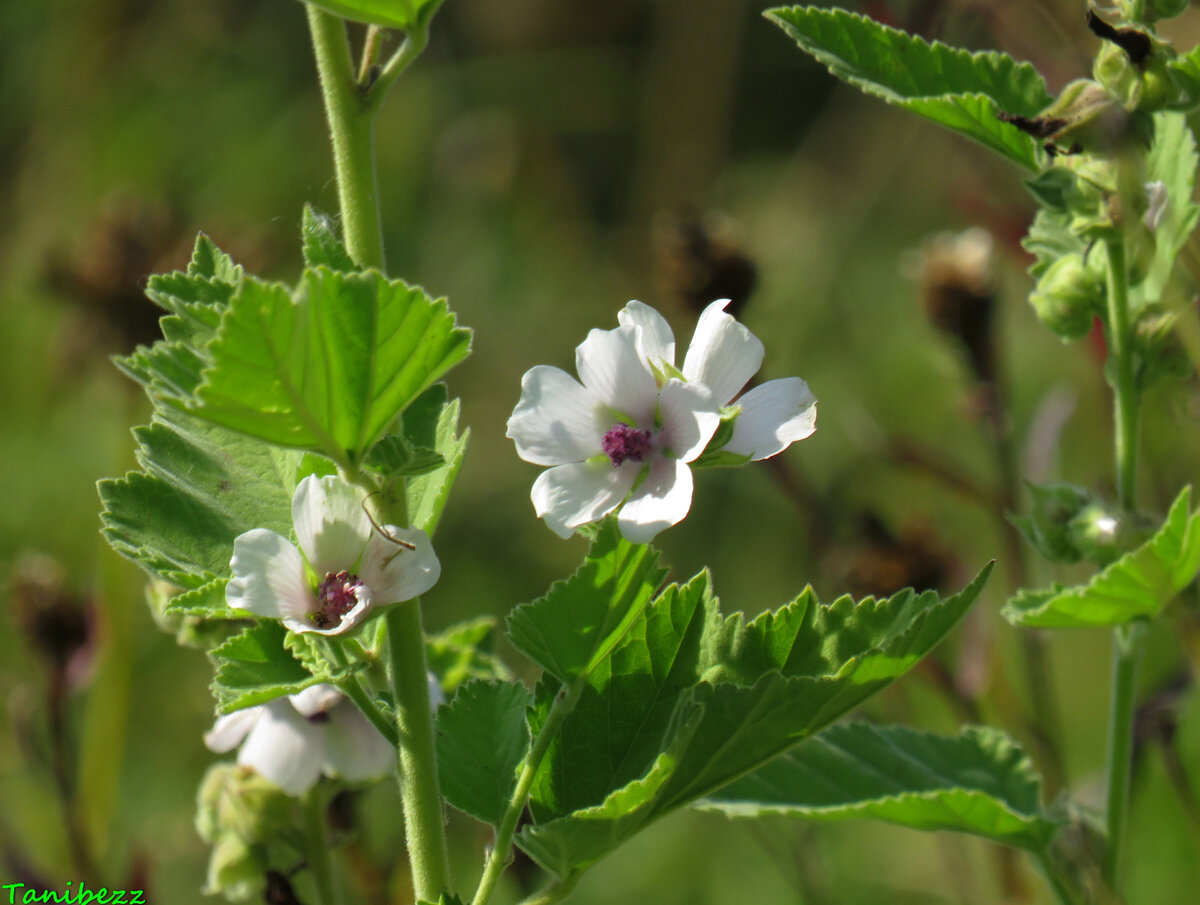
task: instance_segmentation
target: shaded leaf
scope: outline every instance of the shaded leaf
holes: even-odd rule
[[[471,679],[509,679],[511,674],[505,665],[492,651],[496,621],[494,617],[484,616],[457,624],[426,638],[427,667],[435,674],[444,693],[452,694],[458,686]]]
[[[849,723],[827,729],[697,803],[700,809],[719,811],[733,817],[757,817],[776,814],[824,820],[870,817],[922,830],[952,830],[984,836],[1010,845],[1037,850],[1047,845],[1058,826],[1043,814],[1040,803],[1040,783],[1031,759],[1003,733],[987,727],[966,727],[956,738],[939,736],[900,727],[882,727],[864,723]]]
[[[313,675],[292,654],[285,645],[287,631],[274,620],[262,622],[225,642],[210,653],[217,667],[211,689],[217,701],[217,713],[226,713],[265,702],[284,695],[293,694],[327,679]]]

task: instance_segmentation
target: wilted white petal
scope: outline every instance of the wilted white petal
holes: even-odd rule
[[[365,583],[354,589],[353,594],[356,601],[353,607],[342,615],[338,623],[327,628],[319,628],[310,612],[298,617],[286,616],[282,618],[283,625],[294,633],[312,633],[329,636],[345,633],[364,620],[372,608],[374,600],[370,586]]]
[[[646,479],[636,490],[620,511],[617,522],[625,539],[635,543],[647,543],[663,530],[681,521],[689,512],[693,490],[693,480],[689,467],[679,459],[656,456],[652,459]]]
[[[570,537],[579,526],[601,519],[615,508],[629,491],[642,468],[642,463],[628,461],[615,468],[607,459],[553,467],[542,473],[533,484],[531,498],[538,516],[544,518],[548,527],[561,537]]]
[[[675,343],[673,333],[668,323],[657,310],[639,301],[632,300],[618,314],[618,321],[623,326],[633,326],[637,331],[637,344],[640,354],[654,367],[660,367],[663,362],[673,367],[675,362]]]
[[[318,779],[325,755],[322,725],[308,722],[285,699],[277,699],[264,705],[265,712],[250,732],[239,753],[238,762],[250,767],[291,795],[301,795],[312,787]]]
[[[296,711],[302,716],[306,718],[329,711],[344,699],[344,695],[333,685],[326,683],[320,683],[309,687],[298,693],[288,696],[289,700]]]
[[[225,753],[237,747],[266,711],[263,706],[256,706],[235,711],[218,717],[212,729],[204,735],[204,743],[212,752]]]
[[[759,460],[776,455],[792,443],[810,436],[815,430],[816,400],[805,381],[799,378],[785,378],[766,382],[740,397],[738,401],[741,411],[735,423],[733,435],[724,449]]]
[[[1170,209],[1170,199],[1165,183],[1160,180],[1145,184],[1148,206],[1142,221],[1151,232],[1155,232]]]
[[[639,427],[647,428],[653,419],[658,393],[657,383],[648,364],[638,351],[637,332],[631,325],[605,331],[593,329],[576,350],[577,371],[584,386],[604,404],[635,419]]]
[[[764,355],[764,345],[743,325],[723,310],[730,303],[728,299],[714,302],[705,308],[698,322],[681,371],[689,382],[701,383],[710,389],[718,405],[727,405],[758,370]]]
[[[245,610],[266,617],[302,620],[315,608],[315,598],[308,584],[303,559],[297,549],[286,539],[269,529],[254,529],[236,537],[231,562],[233,577],[226,587],[226,600],[230,607]]]
[[[372,592],[373,599],[378,606],[410,600],[430,589],[440,577],[441,567],[429,537],[419,529],[383,525],[383,533],[373,531],[362,561],[360,576]],[[392,539],[404,541],[415,546],[415,551],[396,543]]]
[[[689,384],[672,377],[663,387],[660,397],[660,408],[662,427],[658,437],[658,446],[663,449],[669,449],[672,455],[684,462],[690,462],[701,454],[720,424],[719,409],[707,387],[697,384]]]
[[[549,366],[537,366],[526,372],[522,379],[521,397],[508,422],[506,435],[515,441],[519,457],[531,463],[550,466],[582,461],[600,452],[603,434],[611,426],[598,416],[601,404],[599,399],[563,370]]]
[[[353,568],[363,550],[371,530],[370,522],[362,506],[365,493],[337,476],[307,476],[299,484],[293,497],[292,510],[294,525],[300,547],[318,576]]]
[[[325,737],[323,769],[326,774],[336,776],[349,781],[361,781],[377,778],[389,772],[397,753],[391,745],[354,705],[344,703],[328,712],[329,722],[324,725]]]

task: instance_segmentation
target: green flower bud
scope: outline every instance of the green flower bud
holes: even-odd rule
[[[1090,503],[1090,495],[1084,489],[1065,483],[1055,483],[1044,485],[1027,484],[1032,497],[1032,508],[1029,516],[1010,516],[1010,520],[1025,536],[1041,555],[1051,562],[1074,563],[1081,559],[1082,554],[1072,535],[1071,526],[1073,521]]]
[[[1151,39],[1153,49],[1140,64],[1134,62],[1125,50],[1115,44],[1105,42],[1098,53],[1093,66],[1093,76],[1126,110],[1153,113],[1173,106],[1179,99],[1179,87],[1167,64],[1175,55],[1174,51],[1164,43]]]
[[[1063,340],[1075,340],[1083,337],[1091,330],[1094,316],[1103,310],[1105,298],[1105,288],[1103,276],[1087,266],[1083,255],[1077,253],[1057,259],[1040,278],[1029,300],[1040,320]]]
[[[1174,18],[1185,12],[1191,0],[1142,0],[1142,23],[1149,24],[1165,19]],[[1133,12],[1134,4],[1129,0],[1122,0],[1120,6],[1123,17],[1130,18]]]
[[[211,895],[222,895],[233,901],[260,900],[266,887],[267,857],[264,846],[250,845],[235,836],[226,835],[214,845],[210,856],[204,893]]]
[[[229,763],[217,763],[210,768],[202,781],[197,798],[196,828],[205,841],[215,844],[227,836],[234,836],[248,843],[263,843],[293,834],[299,818],[294,813],[295,801],[272,783],[260,776],[251,768]]]
[[[1122,537],[1122,520],[1105,506],[1094,502],[1085,507],[1069,522],[1068,531],[1071,542],[1085,560],[1103,567],[1118,558],[1123,550]]]

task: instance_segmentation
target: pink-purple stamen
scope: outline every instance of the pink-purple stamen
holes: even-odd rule
[[[651,431],[636,428],[618,422],[602,438],[602,449],[616,468],[627,461],[642,462],[652,450]]]
[[[327,573],[324,579],[317,587],[318,609],[309,615],[316,628],[327,629],[340,625],[342,618],[359,603],[355,592],[364,584],[359,577],[344,570],[336,573]]]

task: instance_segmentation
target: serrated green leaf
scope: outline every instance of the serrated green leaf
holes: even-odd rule
[[[333,219],[327,215],[317,211],[306,203],[303,210],[302,221],[302,248],[304,260],[307,267],[312,268],[323,266],[335,271],[344,272],[357,272],[363,269],[354,263],[337,234]]]
[[[564,875],[587,867],[644,825],[727,784],[825,726],[907,671],[951,629],[978,597],[989,574],[990,564],[962,593],[946,599],[906,591],[885,600],[842,598],[827,607],[820,604],[810,589],[782,609],[746,624],[741,615],[719,618],[703,574],[685,586],[669,586],[616,648],[587,677],[587,685],[550,748],[535,779],[530,805],[536,824],[522,830],[518,843],[546,868]],[[554,688],[539,688],[530,723],[535,733],[542,724]]]
[[[406,30],[422,24],[427,25],[431,13],[440,4],[435,0],[304,0],[341,18],[356,22]]]
[[[1042,207],[1037,212],[1031,227],[1021,243],[1023,248],[1035,256],[1035,261],[1029,268],[1029,272],[1035,279],[1044,274],[1056,260],[1072,255],[1084,253],[1089,244],[1070,230],[1071,216],[1066,210]]]
[[[1154,234],[1154,256],[1146,275],[1131,291],[1131,302],[1136,308],[1160,302],[1176,270],[1176,261],[1200,217],[1200,208],[1193,201],[1196,169],[1199,163],[1195,139],[1184,115],[1180,113],[1159,113],[1154,116],[1155,140],[1146,157],[1146,182],[1163,182],[1170,203]]]
[[[265,527],[287,536],[291,529],[291,502],[298,454],[274,449],[176,411],[168,410],[156,414],[151,424],[133,430],[138,443],[137,459],[143,470],[100,482],[98,486],[104,510],[101,516],[104,535],[118,552],[154,574],[186,588],[196,588],[228,572],[235,537],[253,528]]]
[[[458,399],[442,404],[438,412],[431,439],[423,434],[421,398],[404,415],[405,431],[413,430],[410,435],[441,457],[444,464],[425,473],[410,478],[406,483],[408,510],[412,524],[420,528],[432,537],[444,511],[449,495],[463,462],[470,435],[469,428],[459,434],[458,425],[461,404]],[[414,418],[410,420],[409,413],[415,409]]]
[[[210,653],[217,667],[211,689],[218,704],[218,713],[226,713],[263,703],[281,696],[296,693],[325,679],[312,675],[292,654],[285,645],[287,631],[276,620],[262,622],[225,642]]]
[[[197,237],[187,271],[188,276],[199,277],[234,286],[241,280],[244,274],[243,268],[235,263],[229,255],[219,249],[211,239],[203,233],[199,233]]]
[[[197,389],[190,407],[200,417],[282,446],[316,449],[339,462],[356,464],[406,406],[469,352],[470,332],[458,327],[444,300],[436,302],[419,289],[373,272],[345,274],[322,267],[305,271],[295,296],[284,286],[246,278],[222,317],[219,333],[207,349],[212,363],[204,372],[204,383]]]
[[[457,423],[450,425],[444,435],[439,435],[439,426],[448,403],[448,394],[445,384],[437,383],[420,395],[404,412],[398,432],[386,434],[371,450],[365,464],[387,477],[415,477],[433,472],[447,462],[436,448],[440,441],[451,453],[458,440],[454,433]]]
[[[1185,96],[1181,101],[1178,108],[1186,112],[1195,108],[1200,102],[1200,45],[1196,45],[1186,54],[1182,54],[1166,63],[1167,70],[1173,77]]]
[[[775,814],[822,820],[870,817],[922,830],[952,830],[987,837],[1010,845],[1036,850],[1046,847],[1058,826],[1043,814],[1040,803],[1040,783],[1031,759],[1003,733],[987,727],[967,727],[956,737],[944,737],[900,727],[881,727],[862,722],[831,727],[695,804],[700,809],[722,812],[733,817],[758,817]]]
[[[1040,167],[1040,152],[1034,139],[997,117],[1000,112],[1033,118],[1053,101],[1042,78],[1029,63],[1020,63],[999,52],[970,52],[922,39],[843,10],[806,7],[770,9],[765,15],[783,28],[804,50],[825,65],[834,75],[881,99],[916,113],[972,139],[1032,171]]]
[[[492,651],[496,621],[494,617],[485,616],[457,624],[426,638],[427,667],[435,674],[444,693],[452,694],[458,686],[471,679],[493,679],[506,680],[511,677],[510,672]]]
[[[167,615],[176,616],[187,616],[205,619],[244,619],[249,618],[245,612],[231,609],[226,602],[225,591],[228,579],[223,577],[215,579],[200,587],[174,596],[167,603],[164,610]]]
[[[1162,527],[1146,543],[1126,554],[1093,577],[1086,585],[1022,591],[1008,601],[1002,610],[1003,616],[1015,625],[1043,628],[1123,625],[1137,619],[1154,617],[1180,591],[1194,580],[1200,568],[1200,511],[1190,512],[1190,488],[1184,488],[1174,502]]]
[[[518,770],[531,743],[525,715],[531,699],[527,689],[519,682],[472,680],[459,688],[449,703],[439,708],[436,723],[436,746],[442,792],[450,804],[486,823],[499,824],[515,789]]]
[[[566,684],[589,672],[609,654],[639,617],[666,575],[666,570],[658,566],[658,553],[648,546],[631,544],[621,536],[614,519],[608,519],[600,528],[583,564],[570,578],[555,583],[543,598],[515,608],[507,619],[508,637],[514,646]]]

